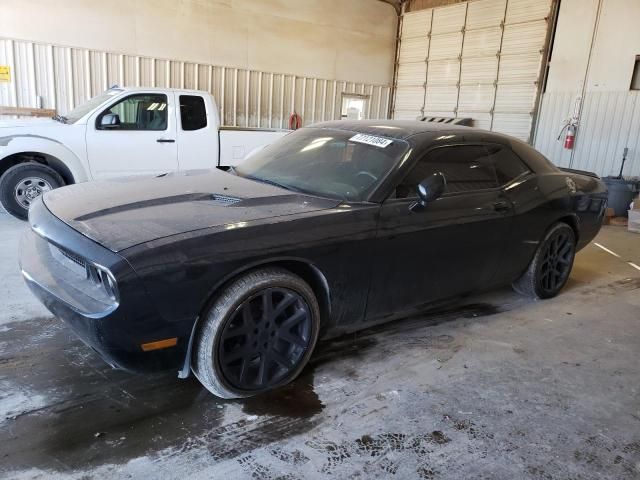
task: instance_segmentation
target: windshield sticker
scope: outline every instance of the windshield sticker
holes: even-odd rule
[[[390,145],[393,141],[389,139],[382,137],[375,136],[364,134],[358,134],[348,139],[353,142],[361,143],[373,146],[380,148],[384,148]]]

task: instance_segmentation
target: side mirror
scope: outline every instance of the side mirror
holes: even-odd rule
[[[102,116],[100,120],[100,129],[116,129],[120,127],[120,119],[118,114],[109,113]]]
[[[423,209],[428,203],[432,202],[441,197],[445,190],[446,185],[446,181],[444,177],[441,173],[437,172],[421,181],[417,186],[418,201],[411,205],[410,209],[414,211]]]

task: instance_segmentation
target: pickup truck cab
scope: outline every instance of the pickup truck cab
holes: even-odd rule
[[[154,175],[181,170],[207,169],[238,164],[251,152],[268,144],[286,134],[285,130],[259,129],[220,128],[220,119],[214,97],[203,91],[154,88],[125,88],[113,87],[63,115],[57,115],[50,119],[31,119],[19,121],[0,122],[0,202],[7,211],[18,218],[26,218],[30,204],[44,192],[68,184],[133,175]]]

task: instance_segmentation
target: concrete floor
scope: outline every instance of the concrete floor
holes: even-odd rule
[[[173,372],[144,377],[112,370],[34,300],[20,280],[16,260],[17,240],[24,225],[0,213],[0,476],[11,478],[308,478],[367,478],[608,479],[640,478],[640,272],[625,261],[640,263],[640,237],[617,227],[605,227],[596,241],[620,255],[620,259],[591,244],[579,254],[568,286],[557,299],[533,302],[506,289],[471,299],[445,312],[398,322],[321,345],[307,370],[294,384],[262,397],[246,401],[221,401],[205,392],[194,379],[179,381]]]

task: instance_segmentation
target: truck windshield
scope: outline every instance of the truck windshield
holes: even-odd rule
[[[78,106],[63,116],[67,123],[75,123],[87,114],[92,111],[111,98],[123,92],[123,89],[112,88],[90,99],[84,103]]]
[[[305,128],[293,132],[251,156],[234,170],[239,176],[280,186],[287,189],[336,199],[354,201],[365,201],[395,167],[409,147],[405,141],[335,129]]]

